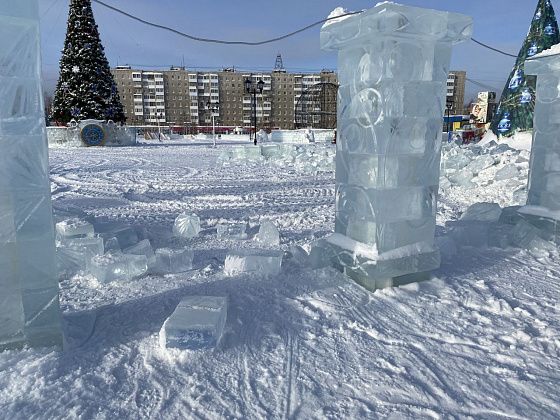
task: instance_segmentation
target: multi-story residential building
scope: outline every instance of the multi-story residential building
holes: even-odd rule
[[[169,70],[157,71],[136,70],[126,66],[114,68],[113,72],[124,107],[128,123],[132,125],[156,125],[160,124],[180,126],[211,127],[213,112],[216,125],[223,127],[251,127],[253,123],[252,116],[252,97],[245,90],[245,80],[249,78],[256,84],[261,79],[264,83],[263,92],[257,95],[257,121],[259,127],[271,128],[291,129],[295,127],[296,114],[303,108],[314,114],[303,119],[305,124],[314,125],[321,123],[321,116],[326,113],[335,114],[335,101],[329,101],[328,110],[322,110],[312,96],[302,95],[311,88],[321,83],[338,84],[336,73],[331,71],[307,74],[299,73],[289,73],[282,69],[277,69],[270,73],[245,73],[227,69],[217,72],[203,72],[189,71],[182,67],[174,67]],[[447,102],[450,106],[450,113],[455,115],[464,114],[464,102],[466,71],[450,71],[447,82]]]
[[[113,72],[124,107],[128,123],[132,125],[154,125],[161,124],[181,126],[210,126],[212,122],[212,109],[214,109],[215,122],[218,126],[237,127],[251,127],[253,123],[252,96],[245,91],[245,81],[250,78],[256,86],[261,79],[264,83],[263,92],[256,95],[256,113],[259,127],[289,129],[294,128],[295,107],[302,93],[315,84],[325,81],[337,82],[335,72],[323,72],[319,74],[291,74],[282,69],[269,73],[244,73],[226,69],[217,73],[195,72],[175,67],[165,71],[155,71],[135,70],[128,66],[118,66]]]
[[[461,115],[465,113],[464,104],[466,73],[465,71],[450,71],[448,75],[447,81],[446,104],[450,109],[450,114],[455,115]]]

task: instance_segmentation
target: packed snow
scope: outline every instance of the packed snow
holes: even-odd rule
[[[431,281],[370,293],[331,268],[312,269],[311,244],[333,232],[335,192],[332,158],[336,146],[310,145],[300,153],[316,157],[317,170],[304,170],[295,157],[251,159],[232,151],[240,146],[221,141],[215,150],[209,141],[147,142],[136,147],[60,149],[50,150],[51,180],[55,217],[63,232],[81,228],[91,235],[87,220],[130,226],[138,234],[134,245],[130,230],[106,241],[149,258],[145,240],[155,249],[193,251],[192,270],[167,274],[146,273],[130,279],[101,282],[85,269],[61,279],[61,305],[64,319],[65,351],[50,348],[0,352],[0,405],[4,418],[378,418],[465,418],[556,418],[560,409],[560,258],[557,247],[527,230],[508,206],[525,204],[529,152],[494,143],[485,147],[444,145],[436,234],[444,259]],[[165,348],[165,324],[181,301],[192,296],[227,297],[227,315],[222,334],[220,320],[214,322],[204,340],[219,340],[217,347],[192,350]],[[283,264],[266,273],[244,269],[256,250],[264,255],[278,255]],[[177,216],[194,214],[201,220],[197,236],[174,234]],[[245,224],[247,237],[217,236],[218,226]],[[480,233],[479,222],[493,235],[475,246],[465,246],[464,235]],[[190,337],[189,330],[181,330],[173,337]],[[223,161],[223,151],[238,157]],[[269,223],[279,230],[280,244]],[[232,270],[224,269],[229,257]]]

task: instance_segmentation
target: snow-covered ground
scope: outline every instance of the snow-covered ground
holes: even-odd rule
[[[51,150],[51,172],[55,213],[58,220],[74,215],[103,216],[145,228],[155,247],[187,245],[195,249],[195,271],[180,275],[150,276],[123,283],[100,284],[92,277],[81,275],[61,282],[61,300],[69,343],[65,352],[34,348],[0,353],[0,417],[12,419],[51,418],[242,418],[246,419],[277,418],[558,418],[560,407],[560,262],[557,251],[538,256],[514,248],[460,248],[456,254],[445,248],[442,266],[433,281],[369,293],[332,269],[313,271],[286,257],[281,276],[269,278],[252,275],[225,277],[222,272],[226,250],[254,247],[255,242],[218,239],[213,228],[219,221],[248,221],[254,230],[261,220],[271,220],[279,227],[284,251],[294,244],[304,245],[331,232],[334,224],[334,176],[333,172],[305,173],[290,165],[283,167],[262,162],[216,166],[217,157],[227,145],[212,149],[203,141],[149,143],[135,148]],[[487,153],[477,148],[466,150],[446,149],[438,221],[438,237],[448,237],[444,222],[456,220],[470,204],[488,201],[506,205],[522,203],[529,154],[503,148]],[[182,297],[197,294],[228,296],[230,304],[225,335],[219,349],[203,351],[164,351],[158,345],[158,331]],[[195,211],[204,222],[201,236],[191,241],[174,239],[171,234],[174,218],[185,210]]]

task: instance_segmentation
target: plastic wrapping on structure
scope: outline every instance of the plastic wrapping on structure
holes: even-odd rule
[[[560,55],[547,55],[547,50],[541,54],[535,56],[525,64],[526,74],[537,76],[537,88],[534,115],[533,146],[531,152],[528,195],[527,205],[542,207],[550,212],[549,217],[558,218],[554,213],[560,214],[560,143],[558,135],[560,128]]]
[[[428,272],[440,266],[439,254],[434,244],[436,205],[440,170],[442,118],[445,101],[446,84],[453,43],[468,40],[472,31],[472,19],[466,16],[384,2],[358,15],[324,26],[321,32],[322,49],[339,51],[338,132],[336,162],[336,234],[313,253],[315,260],[321,251],[337,267],[370,289],[399,284],[425,278]]]
[[[38,6],[38,0],[19,0],[0,2],[0,30],[1,34],[0,61],[0,84],[2,88],[2,97],[0,107],[0,147],[2,154],[0,161],[0,349],[28,345],[41,346],[62,344],[55,247],[54,230],[53,224],[41,79]]]

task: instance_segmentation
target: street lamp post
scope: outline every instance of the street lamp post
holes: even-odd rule
[[[216,148],[216,144],[215,123],[215,114],[219,109],[219,104],[217,103],[211,103],[209,100],[206,105],[207,109],[211,111],[212,119],[212,125],[213,143],[213,147]]]
[[[451,137],[450,126],[451,128],[450,118],[450,114],[451,110],[453,107],[453,102],[449,101],[446,102],[447,118],[447,122],[446,126],[448,135],[448,144],[450,141]]]
[[[160,118],[163,118],[163,113],[159,113],[159,115],[156,110],[156,118],[158,126],[158,139],[161,143],[161,133]]]
[[[256,99],[257,93],[262,94],[265,83],[261,78],[255,85],[252,80],[252,76],[245,79],[245,89],[248,94],[252,95],[252,108],[254,119],[254,145],[257,145],[257,101]]]

